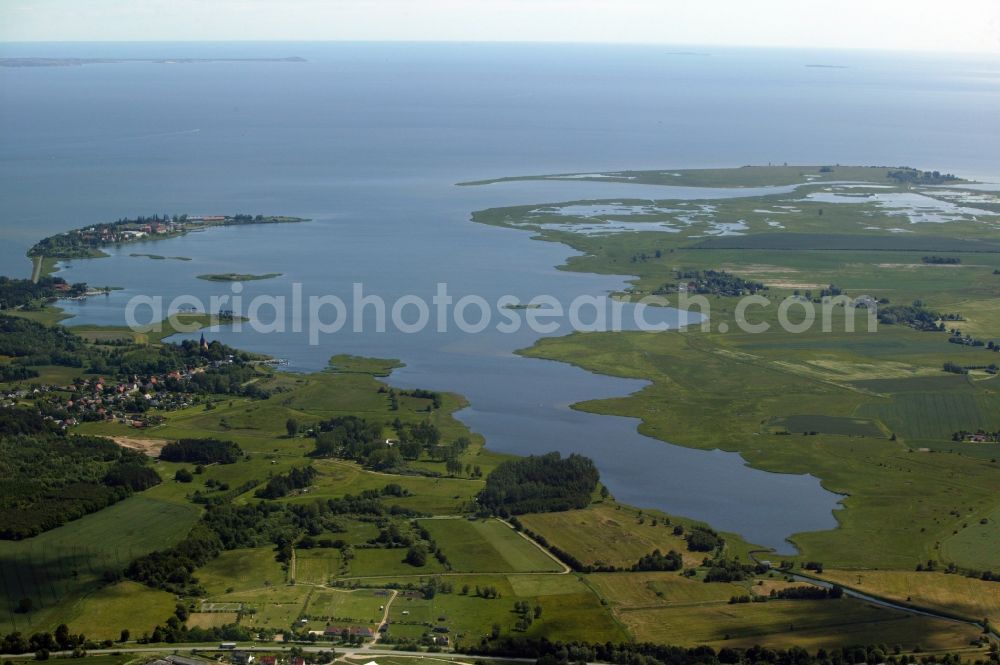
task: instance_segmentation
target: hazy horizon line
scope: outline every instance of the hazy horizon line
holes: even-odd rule
[[[472,40],[450,39],[210,39],[117,40],[113,39],[64,40],[60,39],[40,40],[0,39],[0,47],[7,45],[53,44],[373,44],[391,44],[430,45],[434,44],[477,45],[535,45],[558,46],[597,46],[677,49],[679,55],[711,55],[710,50],[772,50],[776,51],[874,53],[890,54],[976,56],[989,56],[1000,58],[1000,51],[898,49],[863,46],[817,46],[738,44],[717,44],[670,42],[599,41],[579,40],[530,40],[486,39]]]

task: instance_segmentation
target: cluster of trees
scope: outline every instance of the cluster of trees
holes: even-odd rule
[[[637,563],[633,566],[633,570],[640,571],[675,571],[680,570],[683,566],[683,558],[678,552],[671,550],[666,554],[662,554],[660,550],[656,549],[650,554],[641,557]]]
[[[19,279],[0,276],[0,310],[20,308],[25,309],[36,309],[51,301],[61,294],[72,296],[80,295],[86,292],[88,286],[84,283],[67,284],[66,280],[59,277],[43,276],[37,282],[27,279]]]
[[[917,300],[911,305],[891,305],[878,308],[877,316],[879,323],[891,325],[896,324],[908,325],[918,330],[929,331],[945,331],[944,320],[961,320],[960,315],[956,314],[942,315],[926,308]]]
[[[500,635],[498,630],[493,635],[485,636],[477,643],[463,645],[463,649],[471,654],[510,658],[535,658],[538,665],[559,665],[569,663],[600,662],[615,665],[881,665],[901,665],[922,663],[926,665],[960,665],[964,659],[958,654],[936,654],[919,658],[912,654],[903,655],[901,647],[890,647],[886,645],[849,646],[833,649],[820,649],[812,653],[800,647],[791,647],[787,650],[756,646],[746,649],[723,647],[717,651],[709,646],[683,647],[648,642],[600,643],[551,641],[544,638],[531,638],[521,635]],[[991,656],[991,663],[999,662]]]
[[[781,589],[772,589],[769,596],[776,599],[809,600],[839,599],[844,596],[844,590],[839,586],[835,585],[830,588],[826,588],[815,586],[803,586],[789,587]]]
[[[33,536],[103,508],[160,482],[158,474],[147,465],[147,459],[139,452],[122,448],[108,439],[86,436],[69,436],[50,431],[46,422],[38,415],[18,409],[0,409],[0,539],[20,539]]]
[[[197,626],[189,628],[176,614],[168,619],[165,625],[156,625],[152,632],[139,637],[136,641],[142,644],[151,643],[155,644],[166,643],[197,643],[227,641],[249,641],[255,636],[250,630],[236,623],[206,628]]]
[[[694,525],[690,529],[686,537],[687,548],[691,551],[702,552],[711,552],[724,546],[725,541],[717,532],[706,526]]]
[[[293,468],[286,473],[271,477],[263,488],[258,489],[254,495],[259,498],[274,499],[284,497],[294,490],[308,487],[318,474],[312,466],[307,466],[303,468]]]
[[[961,258],[957,257],[946,257],[934,255],[922,256],[922,262],[926,264],[955,265],[961,264]]]
[[[656,259],[660,259],[662,256],[662,250],[656,249],[651,256],[643,252],[638,253],[631,256],[630,261],[632,263],[642,263],[646,262],[652,258]]]
[[[72,634],[66,624],[60,624],[53,633],[47,632],[35,633],[26,638],[19,632],[15,632],[5,635],[0,643],[0,653],[15,654],[34,652],[40,660],[46,659],[51,651],[74,651],[90,645],[84,634]]]
[[[467,438],[461,437],[448,446],[441,446],[442,434],[436,425],[426,420],[415,423],[404,423],[397,418],[392,424],[399,440],[389,445],[383,437],[383,423],[352,415],[340,416],[318,423],[314,429],[315,445],[312,455],[316,457],[329,457],[334,456],[355,461],[368,468],[385,471],[402,467],[405,459],[414,460],[426,452],[434,459],[442,459],[450,463],[448,467],[449,473],[458,473],[463,469],[457,461],[457,456],[471,444]]]
[[[398,452],[387,449],[382,438],[382,427],[380,423],[352,415],[338,417],[318,423],[314,431],[315,439],[315,448],[312,454],[316,457],[329,457],[334,456],[356,461],[365,466],[379,469],[386,468],[400,457]]]
[[[160,459],[172,462],[184,462],[200,464],[209,464],[213,463],[230,464],[237,462],[242,456],[242,451],[238,444],[232,441],[209,438],[190,438],[167,443],[160,452]]]
[[[750,294],[755,294],[768,288],[762,283],[744,279],[725,271],[707,270],[703,271],[693,270],[677,270],[676,275],[677,279],[681,284],[685,284],[690,292],[724,296],[740,296]],[[678,291],[678,283],[666,283],[652,292],[660,295]]]
[[[533,607],[526,601],[515,601],[513,611],[518,617],[515,626],[515,630],[522,632],[527,631],[531,626],[534,620],[541,618],[543,611],[542,607],[536,603]]]
[[[973,439],[975,437],[976,440],[986,442],[1000,442],[1000,430],[994,431],[988,431],[980,428],[974,432],[966,430],[960,430],[952,434],[952,441],[959,442]]]
[[[425,420],[415,423],[402,423],[397,419],[393,424],[399,438],[399,448],[401,455],[405,458],[413,460],[418,459],[423,452],[427,452],[433,455],[441,440],[441,433],[435,424]]]
[[[887,172],[887,177],[900,183],[905,183],[926,185],[939,184],[957,180],[956,175],[949,173],[942,173],[938,171],[925,171],[908,167],[901,167]]]
[[[962,335],[961,332],[956,330],[949,337],[948,341],[950,343],[973,347],[981,347],[986,346],[986,343],[980,339],[974,338],[969,335]],[[996,350],[996,346],[992,341],[990,350]]]
[[[431,404],[428,410],[440,409],[443,402],[442,395],[437,392],[424,389],[415,389],[408,391],[402,390],[400,391],[390,388],[389,391],[391,397],[395,397],[397,394],[422,399],[430,400]]]
[[[737,560],[720,557],[712,560],[706,559],[703,563],[708,569],[702,581],[709,583],[719,582],[724,583],[742,581],[750,578],[755,574],[762,574],[767,572],[767,568],[759,564],[744,564]]]
[[[23,318],[4,315],[0,315],[0,356],[7,356],[15,359],[15,363],[28,366],[47,365],[58,365],[72,367],[83,367],[89,354],[82,339],[59,326],[47,326]]]
[[[502,462],[487,478],[486,485],[478,496],[479,503],[484,509],[502,516],[532,512],[549,512],[585,508],[590,502],[599,481],[599,474],[592,460],[575,453],[564,459],[557,451],[540,456],[535,456]]]
[[[11,382],[28,380],[39,376],[38,372],[22,364],[14,364],[2,363],[0,366],[0,382]]]

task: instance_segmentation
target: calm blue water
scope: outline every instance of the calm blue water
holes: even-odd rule
[[[907,164],[987,179],[999,173],[994,156],[1000,153],[1000,64],[997,60],[905,58],[875,54],[716,50],[705,56],[678,56],[655,47],[461,45],[280,44],[0,45],[1,56],[154,57],[306,57],[307,63],[114,64],[70,68],[0,69],[0,267],[5,274],[28,274],[24,251],[39,237],[99,220],[156,212],[294,214],[314,218],[309,224],[217,230],[127,250],[105,260],[73,262],[65,277],[126,289],[72,308],[76,322],[122,323],[123,305],[131,295],[225,294],[231,287],[194,279],[208,272],[282,272],[278,280],[247,283],[243,295],[287,295],[295,281],[309,294],[333,293],[349,299],[353,281],[388,299],[411,293],[429,298],[440,281],[455,295],[515,296],[601,294],[622,287],[624,277],[573,274],[554,269],[571,253],[563,246],[533,241],[527,234],[468,223],[469,212],[488,206],[631,194],[647,188],[589,183],[533,183],[457,189],[455,182],[510,174],[740,165],[765,162]],[[833,527],[836,498],[811,477],[770,474],[749,469],[736,454],[688,450],[639,436],[632,419],[593,416],[568,409],[572,402],[631,393],[645,384],[593,375],[566,365],[514,356],[511,351],[532,345],[537,334],[343,333],[310,347],[305,335],[216,334],[229,343],[287,358],[294,369],[318,369],[336,352],[401,358],[407,366],[393,374],[394,384],[460,391],[472,401],[461,417],[497,450],[514,452],[577,451],[594,457],[618,499],[702,519],[778,548],[791,533]],[[192,257],[190,263],[128,257],[131,251]],[[846,65],[843,69],[815,68],[806,64]]]

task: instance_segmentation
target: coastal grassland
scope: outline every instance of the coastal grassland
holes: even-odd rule
[[[451,569],[457,572],[559,572],[563,567],[531,542],[503,523],[494,519],[472,521],[464,519],[430,519],[419,521],[447,556]]]
[[[682,645],[706,645],[714,647],[748,648],[757,645],[778,648],[793,645],[811,650],[861,644],[901,645],[904,650],[953,650],[965,648],[978,637],[978,630],[965,624],[914,616],[850,599],[834,600],[773,600],[763,603],[729,604],[723,603],[623,610],[618,615],[638,641],[650,641]]]
[[[1000,584],[966,577],[961,575],[929,572],[872,570],[827,570],[821,575],[825,579],[867,593],[904,603],[909,603],[961,616],[977,621],[987,618],[994,624],[1000,622]]]
[[[682,554],[686,566],[700,566],[705,553],[689,553],[682,535],[674,535],[673,528],[678,525],[688,527],[694,522],[660,514],[654,511],[640,511],[631,507],[609,501],[593,504],[585,509],[539,514],[524,515],[519,518],[525,527],[545,538],[549,543],[571,554],[585,564],[630,567],[642,557],[658,549],[664,553],[674,550]],[[738,537],[726,534],[727,542],[731,554],[746,556],[747,545]]]
[[[886,400],[836,381],[826,369],[800,369],[815,355],[788,349],[773,359],[760,349],[741,351],[734,338],[716,334],[670,333],[656,334],[611,333],[579,335],[538,343],[527,354],[580,364],[594,371],[653,380],[651,385],[631,396],[576,405],[588,411],[641,418],[640,432],[666,441],[701,448],[739,451],[752,465],[766,470],[817,475],[829,490],[844,494],[846,510],[836,512],[840,529],[794,536],[804,559],[820,560],[840,567],[867,566],[911,568],[918,562],[941,556],[937,543],[995,509],[996,465],[989,460],[965,455],[919,452],[908,440],[820,433],[812,436],[779,434],[770,424],[774,418],[800,414],[854,417],[863,405]]]
[[[143,493],[39,535],[22,541],[0,541],[0,567],[2,600],[0,618],[0,629],[5,633],[17,630],[28,633],[38,630],[49,630],[60,623],[73,624],[82,611],[80,603],[95,593],[106,601],[106,612],[141,617],[150,597],[130,587],[116,587],[102,587],[105,570],[121,570],[133,559],[154,550],[168,547],[182,538],[197,520],[199,512],[193,505],[155,499]],[[32,598],[35,609],[27,614],[16,614],[12,608],[24,597]]]
[[[993,515],[1000,507],[995,491],[1000,445],[951,441],[957,430],[1000,429],[1000,396],[995,377],[979,370],[959,377],[942,372],[943,363],[986,366],[998,358],[984,348],[948,343],[948,332],[921,332],[902,324],[881,324],[876,332],[845,332],[849,311],[838,305],[827,310],[828,332],[819,321],[805,333],[788,333],[779,327],[778,305],[789,296],[811,298],[832,284],[851,297],[870,295],[900,306],[917,302],[934,312],[960,314],[961,320],[945,324],[986,341],[1000,339],[1000,202],[985,202],[974,215],[941,207],[939,223],[911,223],[908,216],[921,214],[898,201],[915,200],[926,210],[940,202],[943,190],[889,181],[885,170],[835,168],[804,187],[760,196],[696,200],[600,199],[599,178],[594,178],[594,200],[484,210],[473,213],[473,221],[534,231],[539,239],[564,243],[581,253],[569,259],[563,269],[633,276],[627,297],[662,293],[671,303],[710,314],[709,331],[694,325],[684,333],[577,334],[558,339],[544,339],[522,353],[575,364],[592,371],[653,382],[632,396],[574,405],[588,411],[641,418],[641,432],[678,445],[739,451],[753,466],[771,471],[815,474],[827,489],[846,495],[837,530],[795,535],[802,557],[844,567],[913,568],[917,562],[936,559],[975,569],[1000,568]],[[679,172],[617,173],[610,180],[729,187],[800,183],[810,168],[782,167]],[[686,306],[678,287],[678,271],[722,271],[765,285],[765,301],[743,312],[739,322],[768,324],[766,333],[745,333],[737,325],[737,298],[710,293]],[[599,232],[619,222],[629,222],[630,232]],[[865,181],[861,188],[838,185],[835,180]],[[790,320],[801,321],[800,307],[792,307]],[[857,316],[857,330],[866,331],[865,316]],[[946,196],[966,196],[960,184]],[[950,264],[924,259],[943,256]]]
[[[894,186],[899,183],[887,177],[891,168],[858,166],[786,166],[755,166],[734,168],[622,171],[582,174],[560,174],[508,177],[460,183],[467,186],[515,181],[560,179],[587,180],[597,182],[621,182],[637,184],[651,184],[696,187],[754,187],[792,185],[812,181],[861,181]]]
[[[997,545],[1000,541],[1000,508],[996,508],[984,517],[970,515],[971,519],[963,523],[963,527],[954,531],[942,544],[942,551],[945,559],[960,562],[964,567],[974,570],[990,570],[996,568],[997,552]]]

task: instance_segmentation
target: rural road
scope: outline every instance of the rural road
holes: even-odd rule
[[[398,595],[398,590],[393,589],[391,595],[384,606],[384,611],[382,619],[375,631],[375,635],[370,644],[373,645],[378,643],[383,634],[382,629],[388,622],[391,605]]]

